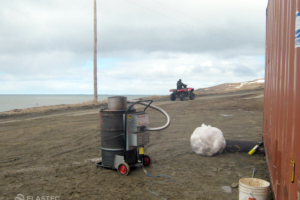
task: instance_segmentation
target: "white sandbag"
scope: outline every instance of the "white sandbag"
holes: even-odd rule
[[[195,130],[191,136],[190,141],[192,150],[197,154],[205,156],[211,156],[217,153],[222,153],[222,152],[226,146],[226,142],[222,132],[217,128],[209,126],[211,125],[206,126],[205,124],[202,124],[202,126],[195,129]]]

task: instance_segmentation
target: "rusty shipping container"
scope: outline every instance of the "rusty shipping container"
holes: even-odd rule
[[[300,34],[300,0],[269,0],[267,10],[266,41],[265,87],[264,108],[263,138],[264,142],[273,191],[277,200],[300,200]]]

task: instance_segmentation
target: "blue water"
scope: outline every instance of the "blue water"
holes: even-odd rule
[[[15,109],[19,109],[36,107],[45,106],[55,105],[66,104],[71,104],[82,103],[88,101],[92,101],[94,97],[93,95],[0,95],[0,112],[7,111]],[[127,97],[127,100],[130,100],[145,97],[150,95],[121,95]],[[98,95],[98,101],[107,100],[107,98],[115,95]]]

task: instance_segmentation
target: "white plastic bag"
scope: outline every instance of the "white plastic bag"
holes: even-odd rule
[[[211,125],[206,126],[205,124],[202,124],[202,126],[195,129],[195,130],[191,136],[190,140],[191,142],[191,147],[193,151],[197,154],[205,156],[211,156],[217,153],[222,153],[222,152],[226,146],[226,142],[222,132],[217,128],[209,126]]]

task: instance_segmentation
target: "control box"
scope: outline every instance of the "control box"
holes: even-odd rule
[[[125,120],[127,121],[126,128],[126,150],[136,149],[138,147],[146,145],[149,141],[149,132],[145,130],[149,124],[150,123],[149,114],[146,113],[142,111],[143,112],[138,112],[126,115],[127,119]]]

